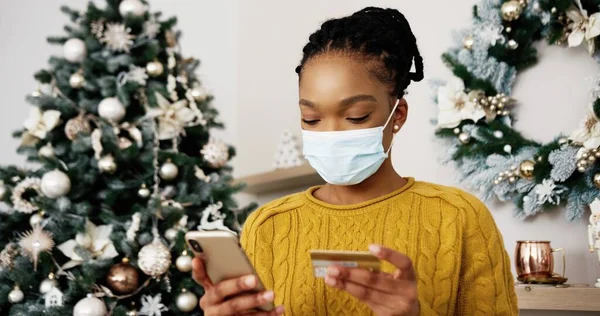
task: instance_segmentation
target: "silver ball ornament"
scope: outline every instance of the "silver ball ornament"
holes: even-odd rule
[[[142,248],[138,254],[138,266],[144,273],[155,278],[160,276],[167,272],[171,264],[171,255],[169,249],[158,239],[155,240]]]
[[[469,143],[471,141],[471,137],[468,133],[462,132],[464,133],[460,133],[458,136],[460,142],[465,145]]]
[[[71,38],[64,43],[63,48],[63,53],[65,58],[70,62],[75,63],[79,63],[83,61],[87,55],[87,49],[84,41],[78,38]]]
[[[165,234],[165,238],[170,241],[174,241],[176,239],[178,232],[178,230],[174,228],[170,228],[166,230]]]
[[[18,286],[15,286],[13,290],[10,293],[9,291],[8,299],[10,303],[18,303],[22,302],[24,298],[24,294]]]
[[[177,258],[176,261],[176,265],[177,269],[181,272],[190,272],[192,269],[192,257],[186,254],[183,254]]]
[[[118,167],[114,158],[112,155],[108,155],[103,157],[98,161],[98,166],[99,170],[103,173],[110,174],[114,174],[117,170]]]
[[[40,224],[43,220],[43,215],[40,213],[36,213],[31,216],[29,220],[30,225],[33,227]]]
[[[39,291],[41,294],[45,294],[49,292],[53,288],[58,286],[58,282],[57,281],[52,274],[49,277],[40,283]]]
[[[104,98],[99,104],[98,107],[98,114],[103,118],[111,122],[116,123],[120,122],[124,118],[126,114],[126,110],[123,104],[115,97]]]
[[[67,174],[57,169],[48,172],[42,177],[41,182],[41,190],[44,195],[52,199],[55,199],[66,195],[70,192],[71,186],[71,181]]]
[[[105,316],[107,313],[107,309],[104,301],[100,299],[95,297],[91,294],[88,294],[87,297],[79,301],[75,306],[73,310],[73,316]]]
[[[141,1],[137,0],[125,0],[120,3],[119,8],[119,13],[120,13],[122,17],[131,16],[139,17],[143,16],[146,11],[146,9],[144,5]]]
[[[198,297],[193,293],[186,290],[183,290],[181,294],[179,294],[176,300],[176,305],[178,309],[182,312],[190,312],[194,310],[198,305]]]
[[[79,72],[78,72],[71,75],[69,80],[69,84],[72,88],[77,89],[81,88],[83,87],[85,83],[85,79],[83,75]]]
[[[161,166],[159,172],[160,177],[164,180],[168,181],[173,180],[178,176],[179,171],[177,165],[176,165],[169,160]]]
[[[152,77],[157,77],[163,74],[164,69],[163,64],[157,61],[151,61],[153,62],[149,62],[146,66],[146,70],[148,74]]]

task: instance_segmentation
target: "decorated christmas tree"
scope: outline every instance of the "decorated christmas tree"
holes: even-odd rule
[[[37,167],[30,171],[12,166],[0,168],[0,315],[201,315],[197,300],[204,293],[191,277],[191,257],[183,238],[185,231],[200,229],[230,229],[236,232],[253,206],[239,209],[232,196],[240,187],[231,185],[231,169],[227,164],[234,154],[233,148],[210,137],[210,129],[224,127],[217,119],[217,112],[211,105],[212,96],[205,91],[194,73],[200,61],[182,56],[178,43],[179,33],[174,30],[176,18],[162,19],[160,13],[151,13],[146,2],[138,0],[108,0],[105,9],[89,3],[85,12],[62,7],[73,23],[65,26],[66,35],[47,39],[50,43],[64,46],[63,56],[50,57],[49,68],[35,73],[39,86],[27,99],[31,105],[31,113],[15,136],[23,141],[18,151]]]
[[[273,167],[276,169],[284,169],[299,166],[303,164],[303,159],[301,153],[299,149],[298,142],[296,138],[289,130],[285,130],[282,135],[276,151],[275,156]]]

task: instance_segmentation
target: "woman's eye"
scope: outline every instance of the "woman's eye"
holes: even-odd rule
[[[317,119],[313,120],[302,119],[303,123],[307,124],[308,125],[316,125],[320,120]]]
[[[362,123],[368,119],[370,115],[371,114],[368,114],[362,117],[354,118],[347,118],[347,120],[351,121],[353,123]]]

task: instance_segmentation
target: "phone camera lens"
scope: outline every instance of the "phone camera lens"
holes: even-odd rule
[[[194,250],[194,251],[199,252],[203,252],[203,250],[199,243],[197,241],[193,240],[189,240],[189,242],[191,246]]]

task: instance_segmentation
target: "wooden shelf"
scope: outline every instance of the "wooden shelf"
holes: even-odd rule
[[[263,173],[252,175],[235,180],[234,183],[245,183],[248,185],[243,192],[255,194],[262,194],[302,187],[318,185],[325,183],[314,169],[308,164],[303,164],[305,165],[288,169],[280,169]]]
[[[528,285],[516,285],[516,293],[518,297],[518,301],[519,309],[526,310],[551,310],[574,311],[600,311],[600,288],[596,288],[585,285],[571,285],[565,288],[550,286]]]

